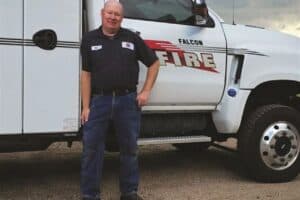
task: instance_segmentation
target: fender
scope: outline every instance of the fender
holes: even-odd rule
[[[219,133],[227,134],[236,133],[238,132],[243,116],[244,111],[247,100],[251,92],[250,90],[245,90],[237,89],[229,87],[230,88],[224,96],[220,104],[218,105],[217,110],[212,113],[212,117],[216,128]],[[229,94],[233,91],[233,89],[236,94],[235,96],[231,96],[231,94]]]

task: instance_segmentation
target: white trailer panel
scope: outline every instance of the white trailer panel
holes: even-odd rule
[[[22,46],[23,32],[23,1],[19,0],[1,0],[0,3],[0,135],[13,134],[17,134],[22,132],[22,76],[23,66],[22,62],[23,50]]]
[[[79,47],[81,28],[81,0],[24,0],[24,35],[26,39],[32,39],[33,35],[41,30],[50,29],[56,33],[58,42],[58,46],[52,50],[45,50],[35,46],[25,46],[24,53],[24,133],[42,133],[71,132],[78,131],[79,125],[79,109],[80,105],[79,92],[79,83],[80,61]]]

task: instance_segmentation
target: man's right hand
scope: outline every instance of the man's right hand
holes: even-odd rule
[[[86,123],[88,120],[89,115],[90,111],[90,109],[88,108],[84,109],[83,108],[81,115],[81,123],[82,125]]]
[[[82,126],[86,121],[87,123],[88,119],[90,111],[89,104],[90,104],[91,90],[91,73],[83,70],[81,74],[81,86],[82,104],[82,109],[81,118],[81,122]]]

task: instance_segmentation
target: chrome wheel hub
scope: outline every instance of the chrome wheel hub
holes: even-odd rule
[[[299,155],[300,146],[299,141],[300,139],[298,130],[291,124],[287,122],[276,122],[268,127],[263,133],[260,144],[260,154],[263,161],[267,166],[274,170],[283,170],[289,168],[297,159]]]

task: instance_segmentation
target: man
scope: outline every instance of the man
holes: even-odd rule
[[[121,200],[133,200],[142,199],[137,194],[139,178],[137,154],[137,139],[139,135],[140,119],[141,117],[140,108],[147,104],[150,94],[158,73],[159,67],[159,62],[153,51],[146,46],[144,42],[137,34],[133,33],[128,30],[121,28],[121,24],[123,17],[123,7],[117,0],[108,0],[101,11],[102,21],[101,27],[88,33],[83,37],[81,47],[83,66],[81,77],[82,102],[83,106],[81,117],[83,128],[83,148],[81,178],[81,188],[82,198],[86,200],[100,200],[100,182],[102,175],[102,170],[105,145],[104,144],[109,122],[112,121],[115,129],[120,149],[120,182]],[[138,60],[142,61],[148,68],[146,80],[141,91],[137,95],[136,88],[139,69]]]

